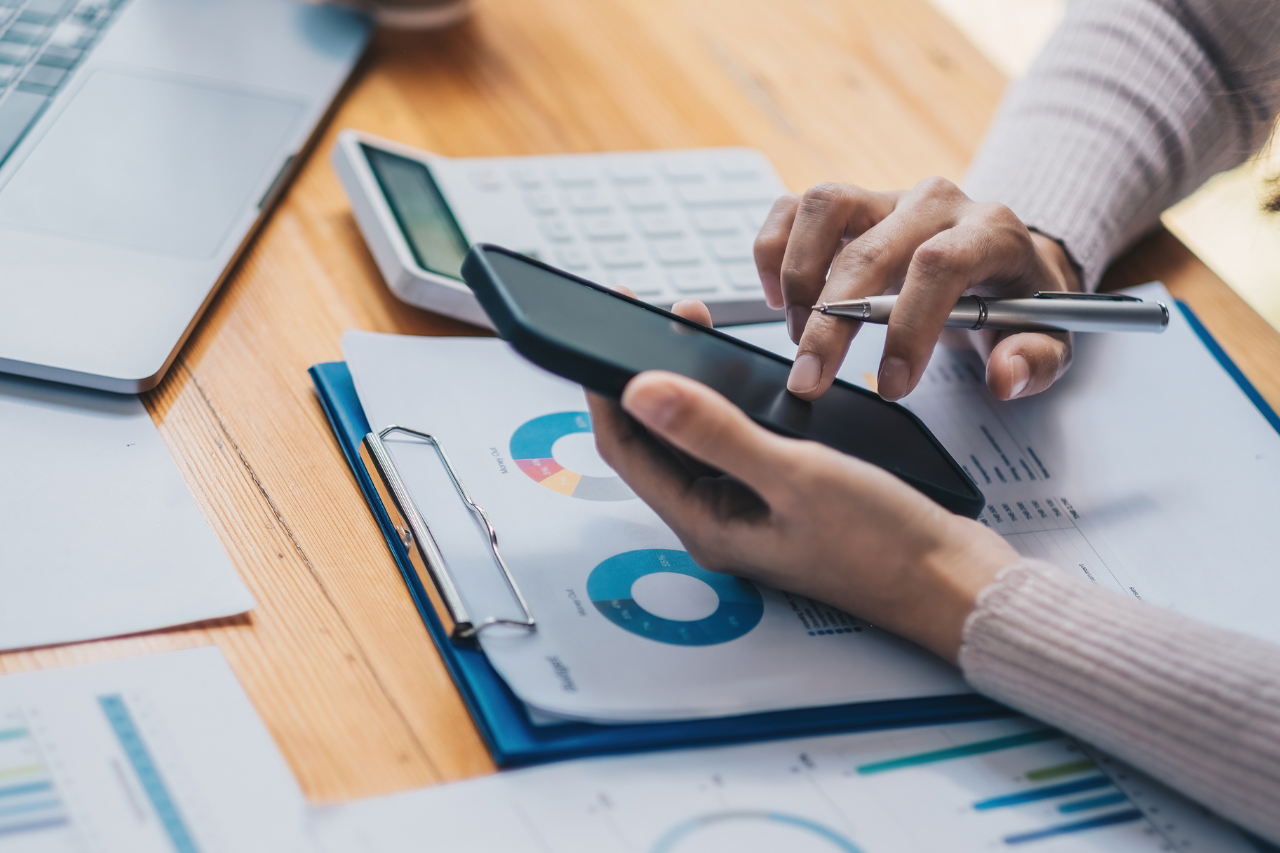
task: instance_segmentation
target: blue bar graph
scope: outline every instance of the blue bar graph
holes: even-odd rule
[[[14,806],[0,807],[0,816],[5,816],[49,809],[54,808],[59,808],[61,804],[57,798],[37,801]]]
[[[1142,812],[1136,809],[1130,809],[1109,814],[1077,822],[1062,824],[1034,831],[1008,836],[1003,839],[1004,843],[1011,846],[1084,831],[1138,821],[1144,818]]]
[[[18,796],[38,792],[52,790],[53,788],[52,783],[45,781],[0,787],[0,797],[13,796]]]
[[[999,796],[980,801],[973,805],[976,810],[985,810],[1022,805],[1043,800],[1112,786],[1111,780],[1105,776],[1094,776],[1086,779]]]
[[[121,695],[99,696],[99,703],[112,727],[126,755],[138,777],[177,853],[200,853],[181,815]]]
[[[19,824],[0,826],[0,836],[39,831],[60,827],[68,824],[68,820],[62,816],[53,818]]]
[[[1111,793],[1059,805],[1057,810],[1061,813],[1072,813],[1121,804],[1127,801],[1127,797],[1121,793]]]

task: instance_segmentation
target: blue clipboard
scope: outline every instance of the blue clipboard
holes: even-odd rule
[[[338,442],[381,530],[419,612],[496,763],[503,768],[591,755],[741,742],[872,729],[990,718],[1014,713],[995,702],[975,694],[875,702],[688,721],[615,725],[596,725],[574,722],[540,726],[532,722],[524,704],[513,694],[477,646],[452,641],[358,454],[360,445],[370,429],[345,362],[318,364],[309,371]]]
[[[602,726],[584,723],[534,724],[524,705],[507,686],[477,646],[452,642],[358,454],[361,441],[371,431],[345,362],[318,364],[309,371],[338,442],[381,530],[421,616],[496,763],[503,768],[592,755],[730,743],[990,718],[1014,713],[1007,708],[975,694],[863,703],[690,721]],[[1273,427],[1280,431],[1280,419],[1185,303],[1178,304],[1197,335]]]

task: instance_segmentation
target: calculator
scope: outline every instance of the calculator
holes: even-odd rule
[[[690,296],[706,303],[717,326],[779,320],[782,313],[767,306],[753,257],[753,241],[773,202],[787,190],[763,153],[746,147],[514,157],[449,158],[348,129],[340,134],[332,162],[351,204],[355,220],[390,290],[407,303],[484,327],[493,326],[460,276],[461,263],[472,243],[495,243],[599,284],[628,287],[641,299],[665,308]]]

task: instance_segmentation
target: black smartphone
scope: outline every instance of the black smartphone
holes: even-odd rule
[[[982,492],[921,421],[904,407],[838,379],[822,398],[809,403],[785,389],[792,361],[500,247],[479,243],[471,248],[462,265],[462,275],[501,335],[531,362],[606,396],[619,398],[628,380],[649,368],[670,371],[700,381],[727,397],[760,425],[785,436],[814,440],[886,469],[954,513],[976,518],[985,505]]]

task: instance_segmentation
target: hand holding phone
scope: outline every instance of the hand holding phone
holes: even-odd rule
[[[495,246],[479,244],[470,249],[461,272],[498,331],[517,351],[538,365],[612,399],[619,399],[630,379],[646,370],[666,370],[695,380],[718,392],[766,429],[788,437],[810,439],[883,468],[953,512],[975,518],[985,503],[976,485],[921,422],[906,409],[840,380],[826,395],[812,402],[799,399],[785,389],[791,361],[683,318]]]

